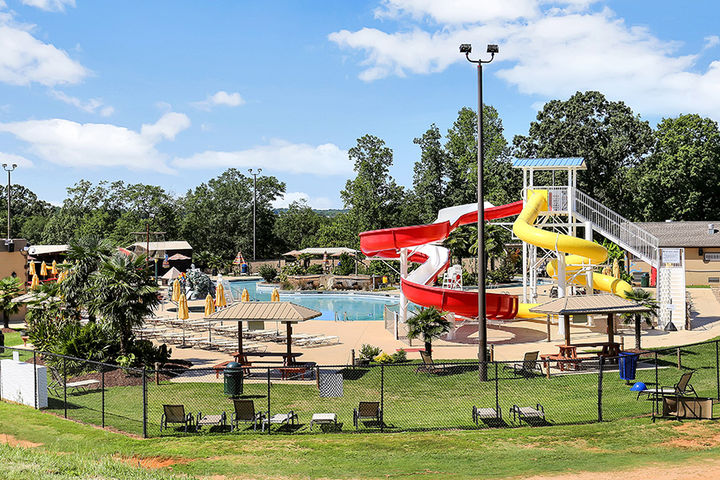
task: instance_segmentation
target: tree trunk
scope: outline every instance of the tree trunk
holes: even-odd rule
[[[430,357],[432,357],[431,344],[431,342],[427,341],[425,341],[425,350]]]

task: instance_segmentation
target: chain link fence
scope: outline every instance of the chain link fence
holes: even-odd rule
[[[644,383],[648,389],[675,386],[685,373],[692,374],[688,382],[698,397],[720,400],[719,341],[641,352],[633,381],[621,380],[618,370],[623,357],[600,357],[561,361],[548,359],[486,363],[487,379],[480,380],[478,362],[408,363],[363,366],[302,364],[295,366],[243,367],[235,391],[226,392],[224,367],[202,368],[181,371],[126,368],[63,356],[5,347],[0,359],[10,359],[16,351],[21,362],[36,364],[35,375],[47,374],[48,393],[47,411],[78,421],[141,436],[166,436],[207,433],[260,434],[306,434],[325,431],[354,432],[384,432],[489,428],[534,425],[580,424],[634,417],[655,418],[662,410],[662,396],[630,390],[635,381]]]

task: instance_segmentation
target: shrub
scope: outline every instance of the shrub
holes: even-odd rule
[[[258,273],[267,283],[272,282],[276,278],[278,273],[276,269],[269,265],[265,264],[259,267]]]
[[[346,253],[341,253],[338,265],[334,269],[333,273],[337,275],[349,275],[354,274],[355,268],[355,260],[350,255]]]
[[[406,362],[407,360],[407,352],[403,349],[398,350],[398,351],[391,355],[391,358],[393,363],[399,363]]]
[[[367,344],[362,344],[360,351],[360,358],[366,360],[372,360],[376,357],[381,353],[381,348],[377,347]]]
[[[306,273],[306,274],[311,275],[323,274],[324,272],[323,266],[319,264],[312,264],[307,268]]]
[[[389,363],[393,362],[393,360],[391,356],[384,352],[374,358],[375,361],[379,363]]]

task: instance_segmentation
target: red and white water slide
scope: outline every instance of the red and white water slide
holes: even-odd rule
[[[432,286],[439,275],[448,268],[450,262],[449,251],[440,245],[457,226],[476,223],[478,215],[477,203],[444,208],[439,211],[437,220],[431,224],[370,231],[360,233],[361,250],[366,256],[396,259],[401,257],[401,249],[408,248],[408,261],[423,264],[401,280],[401,289],[406,298],[415,304],[429,307],[433,306],[443,311],[449,311],[465,317],[478,317],[478,293],[459,290],[441,288]],[[486,293],[486,307],[487,317],[493,319],[511,319],[516,317],[519,305],[517,296],[501,294]],[[496,207],[486,204],[484,216],[486,221],[519,214],[523,207],[523,200]]]

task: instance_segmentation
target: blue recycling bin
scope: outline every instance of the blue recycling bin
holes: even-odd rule
[[[619,370],[620,378],[628,382],[635,380],[636,373],[637,367],[637,363],[639,355],[635,353],[625,352],[620,352],[619,357]]]
[[[248,265],[247,263],[243,263],[242,265],[241,263],[241,273],[246,274],[248,273]]]

